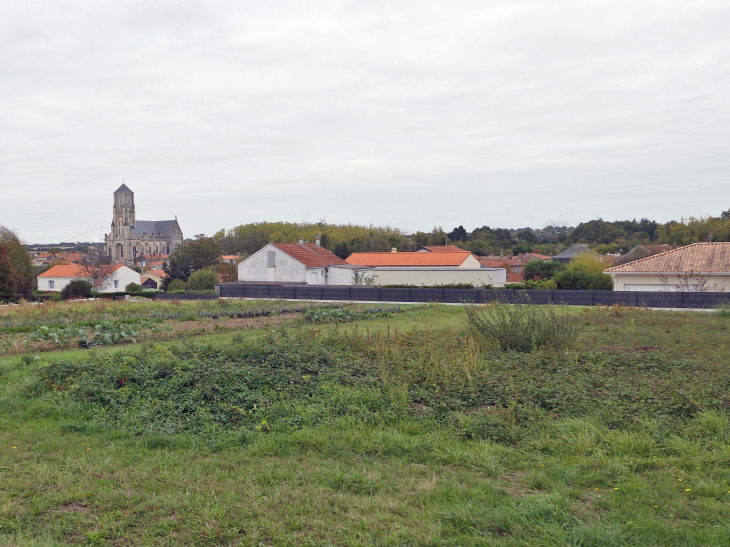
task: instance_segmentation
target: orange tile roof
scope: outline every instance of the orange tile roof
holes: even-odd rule
[[[607,269],[605,273],[662,273],[667,272],[690,273],[708,273],[719,272],[726,273],[730,272],[730,242],[719,242],[715,243],[697,243]]]
[[[65,277],[74,278],[78,277],[83,278],[87,278],[91,276],[88,270],[81,266],[76,264],[69,264],[67,265],[57,265],[42,273],[37,277]],[[115,265],[113,266],[103,267],[108,274],[112,273],[123,267],[123,265]]]
[[[240,256],[236,255],[224,255],[219,258],[226,260],[234,260],[240,258]]]
[[[277,243],[273,245],[296,260],[308,267],[321,267],[325,266],[346,264],[346,262],[326,249],[306,241],[303,245],[296,243]]]
[[[506,282],[509,283],[520,283],[524,281],[525,281],[525,274],[523,273],[508,273],[506,276]]]
[[[166,271],[162,270],[150,270],[144,273],[149,274],[155,275],[161,278],[167,277]]]
[[[391,253],[385,252],[363,253],[353,253],[347,259],[347,263],[362,266],[449,266],[460,266],[472,253],[463,250],[459,252],[403,252]]]
[[[457,246],[453,245],[441,245],[439,246],[424,246],[423,248],[428,250],[432,252],[464,252],[465,250]]]
[[[480,257],[478,260],[482,265],[486,267],[497,268],[502,268],[506,266],[512,267],[517,266],[523,266],[526,264],[522,261],[505,257],[503,258],[497,258],[493,259]]]

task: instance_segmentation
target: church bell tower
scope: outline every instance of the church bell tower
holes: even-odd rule
[[[129,235],[129,228],[135,226],[135,217],[134,194],[124,183],[114,193],[114,226],[120,236],[127,238]]]

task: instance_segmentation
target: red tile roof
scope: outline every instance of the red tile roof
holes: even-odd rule
[[[511,267],[520,266],[524,266],[524,262],[519,260],[512,259],[507,257],[501,258],[498,257],[493,259],[489,258],[480,257],[479,261],[483,266],[493,268],[503,268],[507,266]]]
[[[525,281],[525,274],[523,273],[507,273],[506,280],[507,283],[520,283],[524,281]]]
[[[693,244],[649,257],[641,259],[605,270],[606,273],[658,273],[672,272],[683,273],[730,273],[730,242],[724,242],[710,243],[706,242]]]
[[[144,273],[148,274],[155,275],[161,278],[164,278],[168,276],[164,270],[150,270]]]
[[[443,245],[439,246],[425,246],[421,248],[426,249],[431,252],[465,252],[465,250],[461,248],[454,245]]]
[[[308,267],[317,267],[346,264],[346,262],[326,249],[306,241],[303,245],[296,243],[277,243],[273,245],[296,260]]]
[[[403,252],[391,253],[385,252],[363,253],[354,253],[347,258],[347,263],[362,266],[390,266],[394,267],[401,266],[460,266],[468,257],[473,255],[470,252],[461,250],[461,252]]]

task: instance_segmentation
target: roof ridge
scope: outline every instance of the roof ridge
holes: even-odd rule
[[[633,265],[649,260],[653,260],[659,257],[664,256],[683,250],[700,245],[707,245],[730,244],[730,242],[696,242],[685,246],[679,247],[650,256],[639,259],[604,270],[604,272],[610,272],[613,270],[618,271],[618,269],[626,266]]]

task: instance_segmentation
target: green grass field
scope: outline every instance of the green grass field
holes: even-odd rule
[[[0,316],[6,339],[51,324],[150,317],[163,309],[175,316],[157,322],[180,336],[85,349],[21,344],[0,357],[0,546],[73,545],[376,545],[683,546],[730,545],[730,421],[725,409],[730,403],[730,318],[716,314],[662,312],[626,309],[570,309],[583,326],[575,345],[564,351],[500,352],[467,332],[463,307],[426,305],[364,315],[361,306],[310,315],[315,318],[338,314],[343,323],[311,323],[295,312],[238,329],[214,314],[231,306],[260,311],[283,303],[203,303],[180,304],[55,305],[45,309],[4,309]],[[183,322],[216,323],[219,329],[178,330]]]

